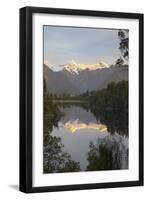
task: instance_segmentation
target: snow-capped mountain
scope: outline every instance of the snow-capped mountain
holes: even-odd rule
[[[77,74],[77,75],[81,72],[85,70],[93,71],[99,69],[108,68],[111,66],[105,62],[102,61],[98,63],[93,64],[89,64],[77,63],[73,60],[67,63],[68,64],[60,65],[48,65],[48,66],[52,71],[56,72],[64,70],[69,72],[73,74]]]
[[[65,68],[63,66],[59,65],[48,65],[48,66],[52,71],[57,72],[61,71]]]

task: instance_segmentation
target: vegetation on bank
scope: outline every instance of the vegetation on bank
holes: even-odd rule
[[[92,91],[90,92],[88,91],[84,93],[79,95],[61,94],[53,94],[51,93],[46,96],[46,98],[56,102],[61,101],[79,101],[84,102],[84,101],[88,103],[90,107],[93,107],[97,109],[110,110],[126,110],[127,112],[128,106],[128,81],[121,81],[117,83],[113,82],[111,82],[106,88],[99,90]]]
[[[85,99],[85,97],[81,95],[77,95],[65,93],[61,94],[49,93],[45,96],[48,98],[52,100],[53,101],[64,101],[62,100],[67,101],[69,100],[70,101],[84,101],[88,99]]]
[[[55,117],[55,116],[59,118],[60,117],[64,114],[62,113],[57,105],[53,103],[52,99],[47,96],[44,96],[44,113],[45,117],[46,115],[50,115],[48,116],[52,118],[54,117]]]
[[[113,82],[110,82],[112,83],[108,84],[107,88],[97,91],[92,91],[89,95],[89,102],[90,106],[91,106],[97,109],[110,110],[120,110],[127,111],[128,109],[128,81],[122,81],[117,83]]]

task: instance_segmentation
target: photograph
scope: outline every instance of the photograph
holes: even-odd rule
[[[117,170],[129,170],[129,94],[129,29],[118,29],[87,27],[48,25],[43,25],[43,63],[42,61],[43,69],[43,131],[43,174],[52,173],[83,172]]]

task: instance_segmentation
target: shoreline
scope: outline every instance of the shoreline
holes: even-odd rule
[[[87,105],[88,101],[84,100],[53,100],[53,103],[86,103]]]

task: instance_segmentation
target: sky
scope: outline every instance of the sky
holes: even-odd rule
[[[120,51],[118,49],[119,45],[118,34],[118,30],[90,28],[68,27],[56,26],[44,26],[44,63],[51,65],[55,65],[66,64],[72,60],[73,60],[77,63],[82,63],[87,64],[98,63],[101,61],[103,61],[109,64],[114,64],[116,60],[119,56],[120,55]]]

